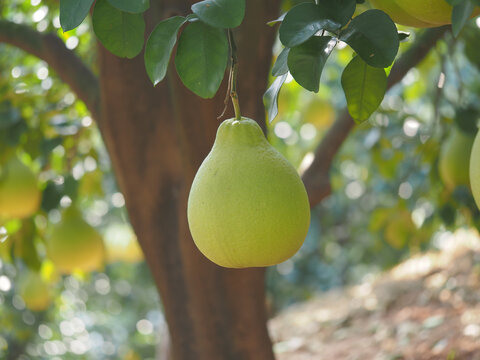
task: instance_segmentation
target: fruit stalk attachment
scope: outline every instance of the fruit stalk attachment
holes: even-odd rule
[[[230,53],[230,67],[228,85],[227,91],[224,102],[225,108],[224,106],[223,112],[216,118],[218,119],[222,118],[227,110],[229,98],[231,98],[232,103],[234,108],[235,116],[235,120],[241,120],[241,115],[238,94],[236,90],[237,82],[238,62],[236,52],[236,45],[235,43],[232,29],[228,29],[228,38]]]
[[[230,78],[229,76],[230,83],[229,88],[230,86],[230,96],[233,104],[235,115],[235,119],[241,120],[240,106],[237,92],[236,87],[237,89],[237,83],[238,61],[236,51],[237,51],[232,29],[228,29],[228,36],[230,51],[231,61]]]

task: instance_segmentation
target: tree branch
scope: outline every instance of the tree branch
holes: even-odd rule
[[[315,156],[313,162],[305,172],[302,177],[306,187],[310,202],[311,207],[315,206],[327,196],[331,193],[331,188],[329,172],[335,156],[352,129],[355,125],[353,120],[346,109],[344,109],[322,140],[315,152]],[[392,69],[388,80],[387,89],[389,89],[402,80],[407,73],[411,69],[421,62],[438,41],[451,27],[443,27],[425,30],[411,46],[396,62]]]
[[[66,48],[62,40],[52,33],[43,34],[34,30],[27,26],[3,20],[0,20],[0,41],[17,47],[27,52],[32,54],[45,61],[53,68],[64,82],[68,84],[81,100],[84,102],[94,118],[99,122],[100,120],[100,93],[98,81],[96,77],[74,52]]]

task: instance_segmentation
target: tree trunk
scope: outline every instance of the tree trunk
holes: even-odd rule
[[[172,66],[166,79],[154,89],[146,74],[142,55],[130,60],[117,58],[99,45],[99,62],[100,68],[102,133],[111,157],[119,186],[125,197],[129,215],[162,298],[172,342],[172,358],[176,360],[268,360],[274,358],[266,327],[266,315],[264,297],[264,269],[233,270],[221,268],[210,262],[199,253],[190,236],[186,215],[186,206],[190,186],[196,171],[212,146],[219,121],[216,117],[222,112],[226,86],[222,87],[214,100],[202,100],[187,90],[180,82]],[[268,76],[275,31],[265,24],[278,16],[279,0],[248,0],[245,21],[236,33],[239,59],[239,92],[242,114],[263,123],[264,113],[262,98]],[[151,0],[151,9],[146,13],[147,35],[156,23],[165,17],[177,14],[186,15],[194,1]]]

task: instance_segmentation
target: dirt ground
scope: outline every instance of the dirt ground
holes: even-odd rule
[[[459,230],[453,234],[441,236],[438,240],[441,250],[413,257],[388,272],[354,287],[328,292],[306,303],[291,307],[270,321],[269,327],[275,344],[274,348],[278,360],[351,360],[480,360],[480,238],[475,231]]]

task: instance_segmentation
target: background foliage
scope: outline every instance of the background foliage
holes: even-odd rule
[[[106,356],[125,359],[154,359],[156,347],[165,339],[164,322],[157,293],[145,264],[114,263],[95,273],[60,277],[45,257],[44,238],[52,225],[59,221],[60,209],[73,201],[83,210],[88,222],[104,233],[112,224],[127,223],[122,195],[118,192],[107,154],[95,125],[84,106],[46,63],[15,48],[0,43],[0,165],[17,153],[39,174],[43,193],[42,209],[32,219],[0,223],[0,358],[15,349],[20,358],[100,359]],[[352,133],[336,158],[331,174],[333,194],[312,211],[312,224],[306,243],[294,258],[268,270],[267,287],[272,315],[287,305],[312,297],[316,292],[359,281],[364,277],[394,265],[410,254],[435,246],[445,231],[464,226],[480,226],[479,214],[467,188],[446,189],[438,173],[439,152],[454,127],[470,131],[478,119],[480,99],[480,51],[474,42],[480,35],[480,24],[470,23],[457,39],[448,35],[421,65],[412,70],[401,83],[388,92],[379,110]],[[352,59],[353,51],[341,42],[324,67],[318,94],[305,91],[288,75],[279,96],[277,119],[269,125],[269,139],[301,172],[312,159],[314,149],[346,103],[341,86],[341,72]],[[95,39],[90,19],[65,34],[60,28],[58,2],[47,0],[16,1],[6,0],[0,4],[0,18],[29,25],[41,32],[53,31],[86,62],[95,69]],[[55,301],[47,311],[36,313],[28,310],[17,292],[19,281],[28,268],[39,269],[52,286]],[[400,44],[400,54],[409,47],[415,36],[413,32],[409,40]],[[282,51],[279,41],[273,51],[276,56]],[[290,9],[295,2],[285,1],[284,10]],[[33,229],[29,236],[24,236],[26,228]]]

